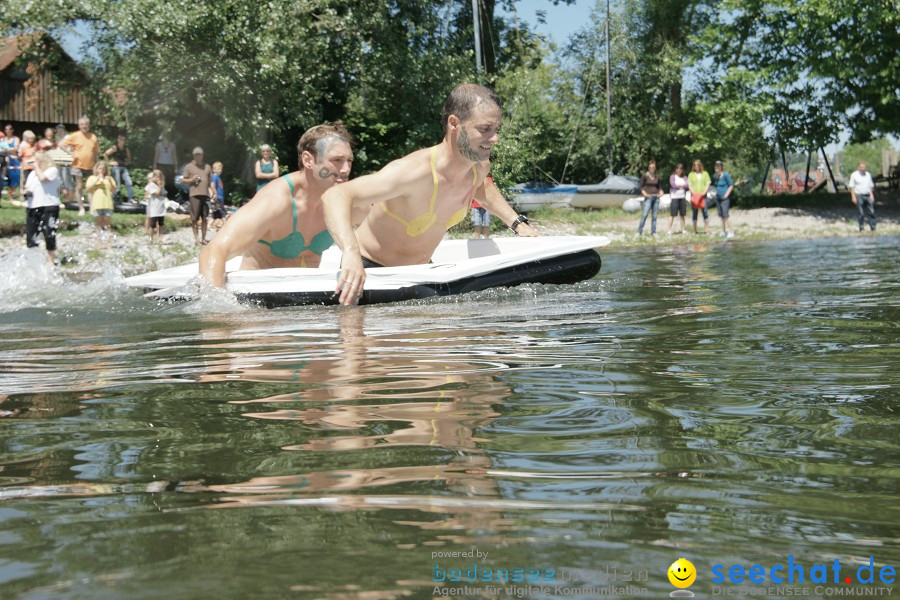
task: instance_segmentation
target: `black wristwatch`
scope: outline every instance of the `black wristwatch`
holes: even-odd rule
[[[527,224],[529,222],[527,217],[523,214],[519,214],[517,218],[509,225],[509,229],[513,232],[516,233],[519,225],[523,223]]]

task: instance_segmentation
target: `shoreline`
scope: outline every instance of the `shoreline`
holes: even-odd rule
[[[845,237],[864,235],[900,235],[900,209],[885,206],[876,212],[877,226],[875,233],[870,231],[867,224],[864,232],[859,232],[856,209],[851,205],[849,209],[817,208],[731,208],[730,219],[735,235],[730,241],[752,240],[756,241]],[[611,239],[609,247],[631,247],[651,245],[674,245],[721,242],[722,221],[713,211],[709,218],[709,233],[704,234],[702,215],[698,221],[699,234],[693,233],[690,212],[686,218],[687,234],[674,233],[680,229],[680,220],[676,216],[672,235],[667,234],[670,213],[660,211],[657,222],[657,235],[651,236],[651,218],[648,214],[642,237],[636,232],[642,214],[613,210],[602,216],[598,213],[588,213],[588,217],[567,217],[562,213],[570,211],[559,210],[554,213],[546,210],[534,213],[532,221],[544,233],[550,235],[605,235]]]
[[[194,244],[191,227],[184,226],[166,234],[164,246],[150,245],[144,232],[114,236],[110,249],[98,249],[96,236],[92,222],[81,222],[76,229],[58,234],[58,256],[63,271],[68,273],[91,272],[111,266],[127,276],[180,265],[196,260],[201,247]],[[736,236],[730,242],[847,237],[865,235],[887,236],[900,234],[900,209],[891,202],[889,206],[878,207],[876,214],[878,221],[876,232],[859,233],[855,208],[769,208],[731,209],[731,221]],[[530,213],[531,222],[545,235],[601,235],[610,238],[609,249],[648,246],[670,246],[721,243],[721,221],[716,214],[710,214],[708,234],[702,234],[702,216],[699,225],[701,233],[695,235],[691,230],[690,214],[685,218],[689,233],[667,235],[669,212],[659,212],[656,236],[650,235],[650,216],[645,225],[644,235],[639,237],[636,230],[641,213],[627,213],[616,209],[601,211],[581,211],[562,209],[546,209]],[[0,237],[0,258],[26,249],[22,235]],[[455,230],[448,235],[453,239],[464,239],[470,237],[469,231]],[[494,237],[505,237],[514,235],[506,229],[492,233]],[[217,230],[209,229],[208,240],[215,236]],[[676,218],[674,229],[680,228],[680,221]]]

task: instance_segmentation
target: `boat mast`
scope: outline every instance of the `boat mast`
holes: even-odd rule
[[[482,69],[482,59],[480,25],[480,17],[478,7],[478,0],[472,0],[472,4],[474,27],[474,36],[476,65],[476,71],[480,76]]]
[[[605,24],[606,44],[606,108],[607,116],[607,151],[609,167],[608,175],[613,175],[612,144],[611,113],[611,95],[610,72],[610,0],[606,1],[606,20]]]

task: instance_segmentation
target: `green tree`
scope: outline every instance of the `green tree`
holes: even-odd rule
[[[861,3],[849,0],[723,0],[710,8],[708,25],[700,38],[705,55],[712,58],[717,80],[735,84],[728,92],[768,107],[766,120],[786,147],[802,149],[822,146],[836,139],[841,128],[850,131],[854,140],[865,141],[880,133],[889,134],[900,132],[900,56],[900,15],[896,2],[885,0]]]
[[[855,170],[860,162],[866,162],[868,170],[876,175],[881,174],[882,168],[882,150],[891,148],[891,142],[886,138],[880,138],[865,143],[853,144],[848,145],[841,150],[841,174],[847,177]]]
[[[9,0],[0,16],[0,27],[13,34],[36,30],[55,32],[76,26],[89,32],[90,55],[98,57],[85,65],[94,83],[92,113],[135,130],[173,129],[175,136],[192,140],[215,134],[217,143],[249,150],[264,141],[274,142],[284,164],[294,166],[296,139],[304,129],[323,120],[344,119],[360,137],[358,172],[374,169],[420,145],[440,139],[440,103],[454,84],[475,79],[470,3],[457,0],[310,0],[304,1],[200,0],[188,4],[178,0],[120,0],[112,5],[98,0],[71,0],[57,4],[39,4],[33,0]],[[498,41],[513,36],[514,25],[494,14],[492,1],[482,18],[491,24],[489,31]],[[501,71],[506,63],[516,63],[515,48],[495,48],[491,67]]]

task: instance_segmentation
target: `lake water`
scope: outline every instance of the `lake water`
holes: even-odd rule
[[[809,580],[812,565],[839,562],[854,582],[859,565],[900,566],[900,408],[900,238],[887,236],[603,251],[603,270],[594,280],[571,286],[530,286],[422,302],[354,308],[316,307],[264,310],[217,299],[182,305],[149,305],[111,272],[84,284],[60,278],[23,253],[0,258],[0,482],[0,598],[429,598],[443,589],[460,597],[516,597],[495,579],[523,570],[524,597],[669,597],[668,567],[682,555],[695,565],[697,597],[712,595],[714,566],[749,565],[804,564],[811,597],[830,596]]]

